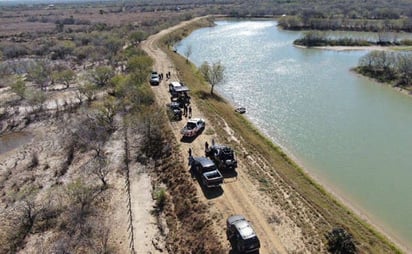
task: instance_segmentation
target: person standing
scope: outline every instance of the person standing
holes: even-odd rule
[[[189,103],[188,110],[188,117],[191,118],[192,116],[192,109],[190,104]]]
[[[188,155],[189,155],[188,160],[188,164],[190,167],[193,161],[192,150],[190,147],[188,150]]]
[[[183,108],[183,113],[186,118],[187,116],[187,106],[185,102]]]

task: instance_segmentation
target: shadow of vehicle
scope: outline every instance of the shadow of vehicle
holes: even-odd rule
[[[238,250],[232,249],[227,253],[230,254],[243,254],[243,253],[236,251]],[[248,253],[249,254],[259,254],[260,252],[258,251],[260,250]]]
[[[233,239],[229,239],[230,244],[232,247],[232,249],[227,253],[230,254],[242,254],[245,252],[239,252],[236,248],[236,241]],[[255,250],[257,251],[250,252],[247,254],[259,254],[260,252],[259,250]]]
[[[222,195],[223,195],[224,191],[221,186],[214,188],[210,188],[212,189],[207,188],[200,184],[199,179],[198,181],[199,183],[201,188],[204,195],[207,199],[211,199],[216,198]]]
[[[221,171],[222,175],[225,179],[228,178],[235,178],[236,181],[237,179],[238,174],[236,170],[221,170],[220,173]]]
[[[183,136],[182,137],[180,140],[181,142],[186,143],[191,143],[195,140],[198,135],[196,135],[191,137]]]

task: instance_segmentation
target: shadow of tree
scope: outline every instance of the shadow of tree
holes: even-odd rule
[[[219,102],[223,102],[225,100],[222,97],[216,94],[210,94],[210,92],[208,92],[201,90],[202,91],[197,91],[196,94],[200,99],[205,100],[214,100]]]

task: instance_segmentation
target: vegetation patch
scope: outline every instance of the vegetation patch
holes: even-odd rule
[[[393,86],[402,88],[411,91],[412,89],[412,55],[410,52],[390,51],[372,51],[364,56],[359,60],[359,64],[354,70],[359,73],[366,76],[374,79],[380,82],[388,83],[393,85]]]
[[[170,231],[166,238],[167,245],[169,253],[191,253],[194,249],[199,253],[223,253],[217,236],[212,229],[213,221],[211,220],[207,206],[200,201],[197,195],[197,191],[188,171],[184,170],[186,168],[179,157],[179,153],[171,153],[170,155],[156,162],[155,168],[156,182],[166,185],[167,195],[164,189],[158,189],[155,193],[157,208],[162,207],[162,212],[166,218],[167,226]],[[172,146],[172,150],[179,149],[175,140],[170,139],[169,142]],[[174,136],[169,129],[170,137]]]
[[[411,40],[406,39],[404,40],[396,40],[396,38],[391,38],[391,36],[384,36],[384,34],[380,34],[376,41],[360,39],[358,39],[347,37],[335,39],[329,38],[328,33],[320,31],[309,31],[304,33],[304,34],[301,38],[297,39],[293,42],[296,45],[310,47],[336,46],[346,46],[350,47],[359,46],[405,46],[411,46]]]

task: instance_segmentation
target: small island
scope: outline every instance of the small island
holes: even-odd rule
[[[295,46],[308,47],[342,49],[371,49],[371,51],[364,56],[360,58],[358,66],[352,69],[358,73],[384,83],[389,84],[402,90],[406,90],[410,94],[412,91],[412,55],[410,51],[412,44],[412,40],[409,39],[397,40],[395,35],[391,40],[389,36],[384,36],[378,32],[378,40],[375,41],[345,37],[336,39],[328,37],[327,33],[323,31],[307,31],[301,38],[297,39],[293,42]]]

